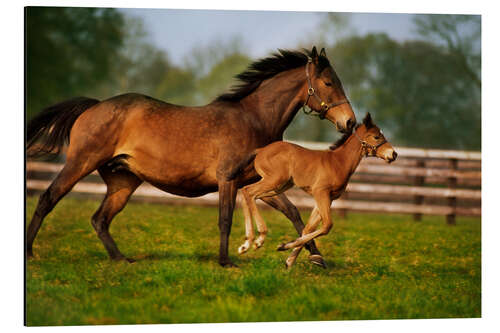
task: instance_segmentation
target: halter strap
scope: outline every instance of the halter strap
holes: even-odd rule
[[[364,140],[361,139],[358,135],[356,129],[354,130],[354,134],[361,144],[363,150],[366,148],[370,148],[370,149],[375,151],[376,152],[378,148],[387,142],[387,141],[384,136],[384,140],[380,143],[376,145],[369,144],[369,143]],[[367,151],[366,154],[368,153]]]
[[[309,72],[309,64],[312,63],[312,58],[308,57],[308,60],[305,67],[306,76],[308,84],[308,96],[302,108],[304,113],[311,116],[313,111],[319,113],[319,118],[324,119],[326,114],[329,109],[343,104],[348,104],[350,103],[346,98],[338,102],[328,104],[321,100],[321,99],[316,93],[315,89],[313,88]],[[314,110],[310,107],[310,111],[306,111],[305,107],[306,107],[309,100],[312,95],[321,106],[321,111]]]

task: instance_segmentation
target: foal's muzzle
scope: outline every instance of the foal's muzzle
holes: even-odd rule
[[[392,154],[390,154],[386,157],[386,161],[389,163],[391,163],[396,160],[396,159],[398,155],[396,152],[397,151],[392,150]]]

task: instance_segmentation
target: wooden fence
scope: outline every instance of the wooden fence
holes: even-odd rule
[[[398,160],[390,165],[379,159],[365,157],[350,181],[345,194],[333,203],[333,209],[344,216],[350,211],[357,211],[412,214],[415,220],[420,220],[423,214],[445,216],[448,224],[455,224],[456,215],[481,216],[481,153],[477,152],[404,148],[398,147]],[[185,198],[163,192],[148,184],[143,184],[137,189],[132,198],[142,200],[165,202],[176,204],[193,204],[216,205],[218,201],[218,193],[213,193],[197,198]],[[27,185],[28,194],[45,190],[55,176],[62,168],[62,164],[33,161],[27,161]],[[72,192],[99,195],[106,193],[106,188],[99,176],[95,172],[79,182]],[[300,208],[313,208],[314,200],[296,188],[286,192],[293,203]],[[328,143],[295,142],[301,145],[313,149],[328,149]]]

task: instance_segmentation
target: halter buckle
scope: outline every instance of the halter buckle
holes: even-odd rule
[[[308,94],[309,96],[313,96],[315,93],[315,91],[313,87],[309,87],[308,90]]]

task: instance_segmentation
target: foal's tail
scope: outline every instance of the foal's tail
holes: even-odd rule
[[[228,176],[228,180],[232,180],[236,178],[255,158],[257,154],[258,150],[259,149],[256,149],[248,155],[242,159],[242,161],[238,164],[230,171]]]
[[[65,143],[69,142],[69,137],[72,126],[78,117],[86,110],[100,102],[95,99],[84,97],[77,97],[51,106],[43,110],[28,123],[27,128],[27,149],[28,157],[35,157],[50,154],[58,154]],[[39,139],[43,139],[39,145],[33,146]]]

